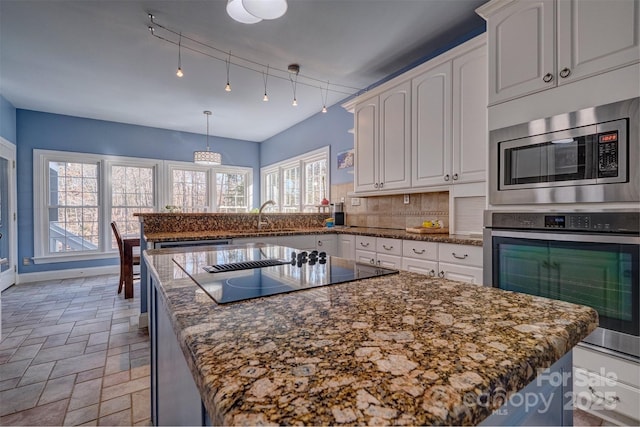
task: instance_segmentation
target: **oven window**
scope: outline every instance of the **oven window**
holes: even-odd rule
[[[598,311],[601,327],[638,336],[639,332],[639,269],[639,250],[637,245],[608,244],[573,242],[562,242],[528,239],[494,237],[494,283],[502,289],[542,296],[592,307]]]
[[[558,140],[536,144],[516,146],[512,148],[505,148],[504,159],[505,163],[504,186],[536,183],[569,181],[593,178],[593,168],[589,164],[592,158],[593,143],[591,145],[592,135]]]

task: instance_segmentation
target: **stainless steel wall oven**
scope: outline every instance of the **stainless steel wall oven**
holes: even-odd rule
[[[640,211],[599,212],[595,213],[579,212],[559,213],[486,211],[485,216],[484,247],[484,283],[503,289],[557,299],[593,307],[599,314],[600,327],[584,341],[640,359]]]
[[[640,157],[639,112],[639,98],[632,99],[530,122],[490,132],[489,175],[489,200],[491,205],[598,202],[629,202],[640,201],[640,169],[637,164]]]

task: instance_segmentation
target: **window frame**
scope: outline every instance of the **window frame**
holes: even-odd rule
[[[300,155],[260,168],[261,200],[261,204],[266,201],[267,188],[266,187],[266,175],[272,173],[278,173],[278,197],[275,201],[278,208],[278,212],[282,212],[282,208],[284,187],[284,181],[283,170],[298,166],[300,169],[300,180],[299,184],[300,192],[300,197],[296,213],[305,213],[304,208],[311,205],[305,205],[306,189],[306,171],[305,164],[321,160],[326,160],[326,179],[325,177],[326,192],[325,197],[330,201],[331,185],[331,180],[330,175],[331,171],[330,156],[330,146],[324,146],[324,147],[310,151]],[[277,212],[268,206],[267,211]]]

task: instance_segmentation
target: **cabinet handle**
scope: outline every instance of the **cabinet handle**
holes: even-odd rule
[[[430,272],[428,273],[429,277],[435,277],[436,273],[435,270],[431,269],[433,270],[428,271]]]
[[[617,402],[621,402],[619,396],[615,395],[609,398],[605,397],[605,395],[601,393],[599,393],[591,386],[588,387],[588,388],[592,395],[601,401],[605,402],[606,404],[611,405]]]
[[[380,266],[381,264],[380,260],[377,260],[377,265]]]
[[[444,271],[440,271],[438,274],[439,279],[440,278],[444,278],[445,277],[445,273]]]
[[[381,182],[379,186],[382,190],[383,187],[383,183]]]
[[[568,68],[566,67],[562,69],[559,74],[561,78],[565,78],[569,76],[571,74],[571,70]]]
[[[450,179],[450,175],[448,174],[447,173],[444,177],[444,181],[449,181]]]
[[[375,187],[376,189],[380,187],[379,186],[378,183],[375,183],[374,185],[374,189]]]
[[[553,79],[553,74],[549,73],[548,73],[544,75],[543,80],[544,82],[548,83],[552,81]]]
[[[324,245],[323,244],[322,241],[318,241],[317,245],[320,246]]]
[[[423,249],[420,251],[418,251],[414,248],[412,248],[412,251],[416,254],[424,254],[425,252],[425,250]]]
[[[369,246],[369,242],[365,243],[364,242],[360,242],[360,245],[363,247],[367,247]]]
[[[370,264],[375,264],[375,260],[373,258],[371,259],[370,260]]]
[[[543,268],[549,268],[550,266],[548,261],[547,260],[543,260],[542,263]]]
[[[385,250],[392,250],[393,248],[393,246],[391,246],[387,247],[387,246],[383,244],[384,245],[382,245]]]
[[[452,256],[457,259],[466,259],[468,256],[468,254],[465,254],[462,256],[457,255],[455,252],[452,252]]]
[[[454,182],[456,180],[458,180],[458,174],[456,173],[454,173],[453,178]]]

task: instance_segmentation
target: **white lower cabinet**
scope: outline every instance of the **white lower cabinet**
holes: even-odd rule
[[[356,236],[355,242],[356,242],[355,258],[358,262],[381,266],[381,267],[397,269],[401,268],[402,258],[402,240],[398,239],[383,238],[367,236]]]
[[[582,346],[576,346],[573,352],[573,394],[574,406],[595,415],[610,423],[618,425],[640,425],[640,367],[638,363],[593,349]]]
[[[403,249],[402,269],[423,274],[432,277],[438,277],[450,280],[482,285],[482,248],[474,246],[444,243],[427,242],[403,240]]]
[[[338,245],[338,236],[333,234],[324,234],[316,235],[311,237],[315,237],[315,249],[321,252],[326,252],[327,255],[332,256],[340,256],[340,253]]]
[[[337,244],[338,248],[339,256],[346,259],[355,260],[356,255],[355,254],[355,235],[343,234],[338,234],[338,242]]]
[[[433,242],[414,241],[410,240],[403,240],[403,248],[402,269],[408,271],[424,274],[431,277],[436,277],[438,270],[438,244]]]

